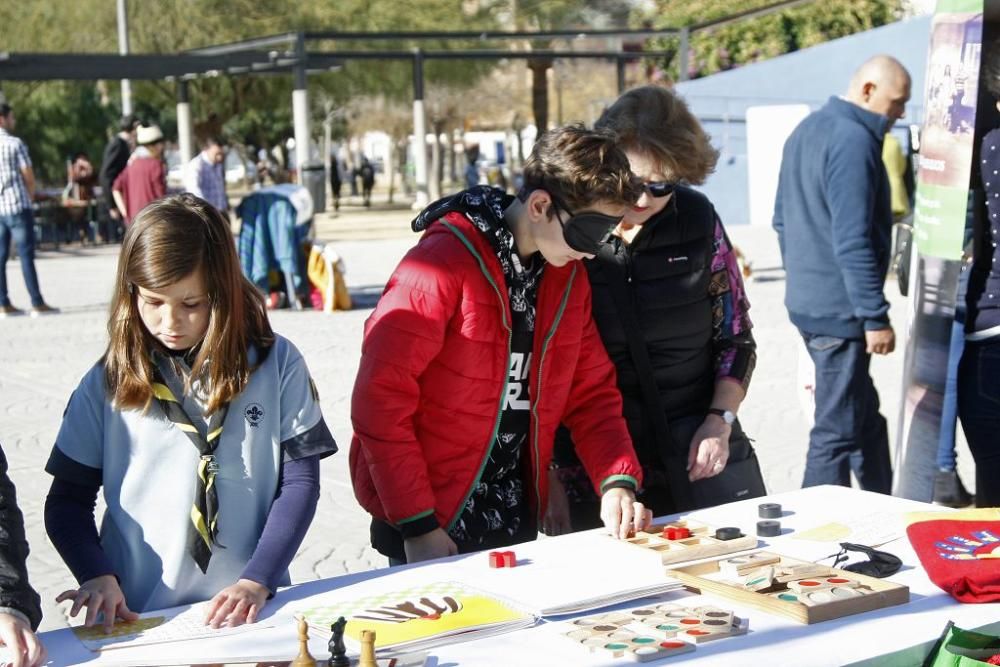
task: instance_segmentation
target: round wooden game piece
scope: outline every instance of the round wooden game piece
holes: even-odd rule
[[[726,541],[743,537],[743,535],[738,527],[721,527],[716,530],[715,537],[716,539]]]
[[[757,536],[770,537],[779,536],[781,533],[781,525],[779,521],[773,520],[763,520],[757,522],[756,529]]]
[[[766,519],[777,519],[782,517],[782,508],[780,504],[776,503],[763,503],[758,505],[759,518]]]

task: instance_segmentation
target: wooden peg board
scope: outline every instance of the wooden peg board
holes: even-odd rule
[[[696,644],[723,638],[746,634],[749,624],[747,620],[738,618],[730,611],[708,606],[690,608],[675,604],[658,604],[634,609],[590,615],[566,623],[565,637],[591,652],[611,658],[620,658],[636,662],[654,661],[694,651]]]
[[[676,521],[656,524],[644,531],[641,531],[621,542],[628,545],[642,548],[653,558],[659,559],[660,564],[667,565],[729,554],[756,548],[759,544],[755,535],[747,535],[729,540],[720,540],[715,538],[716,527],[693,521],[678,520]],[[664,532],[671,527],[689,529],[690,537],[671,540],[664,536]]]
[[[800,623],[811,624],[891,606],[908,603],[909,599],[909,587],[888,581],[767,552],[757,552],[766,557],[776,557],[777,561],[764,567],[774,568],[775,576],[773,585],[754,591],[745,587],[743,579],[735,578],[726,569],[726,558],[667,570],[667,575],[677,579],[693,590],[703,593],[707,592],[762,609],[770,613],[787,617]],[[780,576],[782,572],[806,572],[797,577]]]

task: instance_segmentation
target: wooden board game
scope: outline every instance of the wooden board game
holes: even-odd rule
[[[909,588],[896,583],[769,552],[755,552],[759,565],[754,569],[745,568],[746,558],[724,559],[666,570],[667,575],[680,581],[689,588],[702,593],[708,592],[759,608],[770,613],[787,617],[802,623],[810,624],[909,602]]]
[[[693,521],[679,520],[671,522],[656,524],[626,539],[622,543],[644,549],[652,558],[656,558],[664,565],[684,562],[729,554],[756,548],[758,544],[756,536],[744,534],[726,540],[716,538],[717,528]]]
[[[591,652],[614,658],[622,658],[636,662],[649,662],[694,651],[697,643],[746,634],[749,624],[747,620],[738,618],[730,611],[708,606],[690,608],[675,604],[657,604],[639,608],[586,616],[566,623],[565,637]]]

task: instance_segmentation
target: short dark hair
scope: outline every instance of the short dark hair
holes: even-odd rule
[[[598,202],[633,205],[642,194],[642,184],[632,175],[628,159],[618,146],[615,134],[605,130],[589,130],[581,124],[573,124],[547,131],[538,138],[523,170],[524,183],[520,195],[523,199],[533,190],[544,190],[573,211],[585,209]]]
[[[5,103],[0,103],[0,117],[6,118],[13,112],[13,108],[9,103],[3,102]]]
[[[1000,39],[994,39],[984,50],[981,67],[984,84],[989,93],[996,99],[1000,101]]]
[[[142,123],[132,114],[127,114],[122,116],[119,122],[119,131],[129,132],[134,131],[136,127]]]
[[[204,140],[202,144],[203,148],[209,148],[213,146],[217,146],[224,149],[228,145],[226,141],[223,137],[216,135],[208,135]]]

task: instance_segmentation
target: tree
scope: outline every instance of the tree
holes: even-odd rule
[[[904,0],[826,0],[796,7],[716,28],[693,32],[689,42],[688,78],[697,78],[744,64],[766,59],[899,20],[903,13]],[[660,28],[690,26],[773,4],[773,0],[732,0],[722,3],[705,0],[654,0],[652,8],[637,11],[632,21]],[[648,40],[648,49],[679,51],[680,43],[677,37]],[[680,79],[679,58],[674,57],[656,64],[666,76],[675,80]]]

